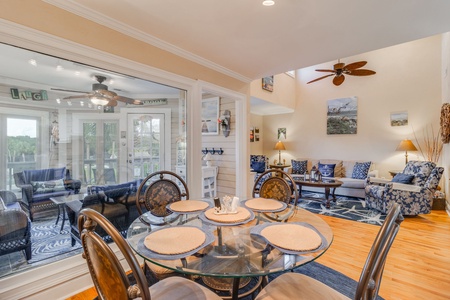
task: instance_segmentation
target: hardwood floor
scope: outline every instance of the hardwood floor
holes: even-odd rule
[[[379,295],[386,300],[394,300],[430,299],[437,300],[450,298],[450,218],[444,210],[433,210],[430,214],[413,217],[407,217],[403,223],[388,256]],[[320,216],[332,227],[334,234],[334,240],[330,249],[317,261],[336,270],[352,278],[357,281],[373,241],[380,227],[326,216]],[[94,288],[66,299],[71,300],[91,300],[96,296]]]

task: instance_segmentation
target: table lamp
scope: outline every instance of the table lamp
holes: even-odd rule
[[[408,151],[417,151],[417,149],[411,140],[405,139],[406,140],[402,140],[398,146],[397,145],[396,151],[405,151],[405,164],[409,163],[408,162]]]
[[[278,150],[279,152],[279,156],[278,165],[282,165],[281,158],[281,150],[286,150],[285,146],[284,145],[281,141],[278,141],[275,146],[274,149],[274,150]]]

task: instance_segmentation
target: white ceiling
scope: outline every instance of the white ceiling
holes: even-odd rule
[[[270,7],[262,6],[262,0],[228,0],[224,1],[210,0],[128,0],[114,1],[92,0],[43,0],[57,6],[111,28],[243,80],[252,80],[288,71],[318,64],[450,31],[450,1],[438,0],[381,0],[373,1],[351,0],[330,1],[306,0],[275,0],[276,4]]]

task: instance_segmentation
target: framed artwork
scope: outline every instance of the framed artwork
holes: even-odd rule
[[[278,128],[278,130],[277,139],[280,140],[284,139],[285,141],[286,137],[286,128]]]
[[[328,100],[327,105],[328,105],[327,114],[327,135],[336,134],[357,134],[357,97],[349,97],[347,98],[343,98]]]
[[[250,131],[250,142],[254,142],[255,140],[254,128],[251,128]]]
[[[219,133],[218,118],[219,120],[219,97],[215,97],[202,100],[202,110],[201,114],[202,128],[202,135],[218,135]]]
[[[408,125],[408,112],[406,111],[402,111],[404,112],[392,112],[390,115],[390,120],[391,126],[404,126]]]
[[[269,76],[262,78],[262,87],[263,89],[268,91],[273,92],[273,90],[274,76]]]

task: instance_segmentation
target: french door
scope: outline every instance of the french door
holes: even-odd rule
[[[166,168],[166,151],[165,146],[166,142],[165,119],[166,117],[164,113],[147,113],[143,114],[133,113],[128,113],[128,143],[127,141],[128,148],[127,158],[128,162],[128,180],[143,178],[152,173]]]
[[[82,170],[82,176],[86,184],[110,184],[118,182],[117,180],[119,164],[118,157],[118,144],[119,120],[81,120],[82,131],[82,159],[83,163]]]

